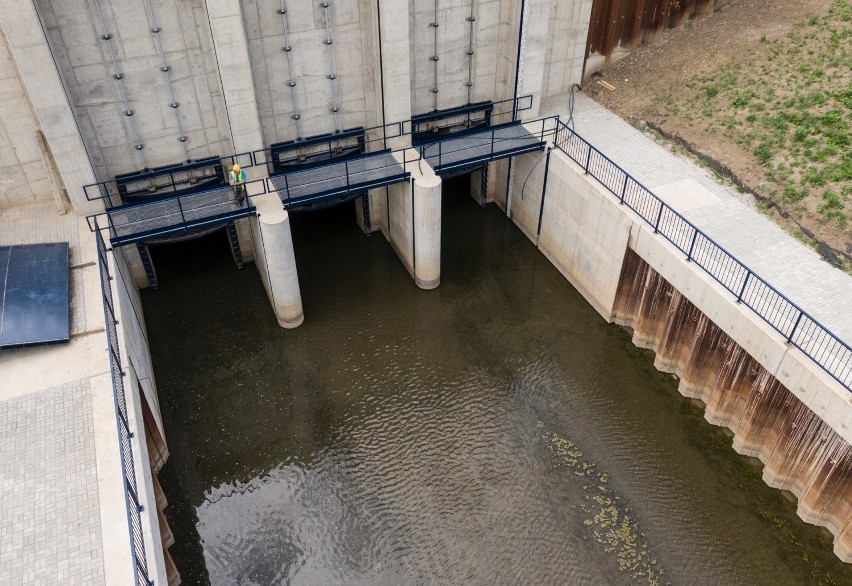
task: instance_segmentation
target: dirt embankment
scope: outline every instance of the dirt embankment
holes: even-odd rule
[[[605,80],[616,88],[611,92],[592,81],[584,89],[588,94],[638,128],[646,124],[683,145],[755,196],[757,207],[802,240],[820,250],[828,260],[848,270],[852,269],[852,0],[718,0],[714,11],[666,33],[653,45],[640,47],[602,73]]]

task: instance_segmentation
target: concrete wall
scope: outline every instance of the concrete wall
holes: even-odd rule
[[[545,53],[543,97],[558,96],[568,93],[572,85],[581,82],[585,52],[593,0],[577,0],[572,2],[553,2],[549,18],[549,26],[547,50]]]
[[[771,486],[791,490],[799,499],[799,515],[803,520],[827,527],[835,536],[835,553],[845,561],[852,560],[852,511],[849,505],[846,480],[852,473],[852,401],[847,390],[746,307],[694,263],[687,263],[683,254],[657,234],[558,149],[551,152],[546,181],[538,152],[515,158],[510,217],[604,318],[634,327],[634,343],[658,351],[657,367],[681,376],[680,392],[701,399],[708,405],[706,417],[712,423],[735,430],[734,448],[741,453],[758,457],[765,463],[764,480]],[[631,272],[625,268],[625,257],[635,257],[648,274],[622,285]],[[745,364],[734,371],[748,374],[733,377],[730,364]],[[541,233],[536,231],[541,217]]]
[[[148,340],[144,314],[139,293],[134,281],[128,261],[125,256],[125,250],[136,251],[135,247],[114,248],[115,265],[117,270],[113,280],[117,284],[118,300],[122,315],[126,317],[118,326],[123,329],[125,342],[124,355],[131,364],[153,415],[161,436],[165,439],[165,433],[162,421],[153,367]]]
[[[552,150],[548,170],[541,231],[537,243],[540,250],[607,321],[612,321],[612,311],[625,251],[630,235],[638,229],[638,225],[615,200],[559,150]],[[543,185],[545,163],[541,162],[530,174],[530,169],[541,160],[541,153],[533,153],[514,158],[516,169],[513,175],[511,217],[534,242],[541,208],[540,186]]]
[[[36,133],[40,128],[9,50],[5,34],[0,32],[0,118],[0,207],[7,207],[51,199],[51,190],[36,138]]]
[[[241,0],[264,141],[268,144],[297,138],[296,122],[291,117],[294,112],[289,80],[296,81],[296,103],[301,117],[299,121],[301,138],[335,131],[334,115],[331,111],[333,101],[332,82],[327,77],[330,73],[329,50],[333,50],[339,109],[339,129],[356,126],[374,126],[380,123],[374,77],[378,75],[378,49],[372,32],[376,4],[367,0],[329,0],[333,45],[323,44],[327,37],[325,12],[320,3],[289,0],[286,4],[289,29],[290,61],[294,71],[288,71],[287,56],[282,49],[285,45],[283,17],[278,12],[282,3],[272,0]]]
[[[142,396],[139,391],[142,378],[146,376],[145,371],[137,371],[137,366],[145,368],[141,361],[131,359],[139,347],[133,339],[140,333],[134,323],[135,317],[128,315],[128,310],[133,312],[127,290],[132,290],[132,281],[125,281],[127,273],[120,267],[123,261],[116,254],[111,254],[109,260],[113,300],[119,300],[115,307],[119,348],[122,352],[122,367],[127,374],[123,378],[129,426],[135,438],[131,441],[139,502],[144,508],[140,515],[143,537],[147,556],[149,577],[158,584],[167,584],[165,561],[162,551],[162,541],[157,513],[157,503],[145,432],[142,409]],[[131,550],[127,531],[116,531],[117,519],[121,519],[122,526],[126,519],[126,514],[112,514],[104,520],[104,540],[117,543],[116,554],[123,556]],[[114,421],[115,415],[114,403],[109,405],[104,402],[103,417]],[[147,401],[152,410],[157,409],[157,418],[159,413],[158,403]],[[133,565],[126,563],[126,569],[131,570]],[[120,453],[116,444],[116,457]],[[117,585],[125,581],[115,581]],[[126,501],[122,495],[121,501]]]
[[[118,2],[114,0],[98,0],[125,87],[148,167],[177,163],[187,159],[177,128],[175,112],[180,116],[190,159],[234,152],[221,88],[206,6],[200,1],[152,0],[152,7],[160,32],[162,45],[179,108],[173,110],[160,57],[156,49],[144,2]],[[101,31],[94,0],[36,0],[36,5],[84,141],[99,179],[142,168],[141,158],[134,148],[128,120],[105,41],[100,38]]]

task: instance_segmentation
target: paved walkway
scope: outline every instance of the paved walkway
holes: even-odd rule
[[[0,534],[2,538],[0,549],[0,584],[104,584],[103,557],[91,396],[89,381],[85,379],[0,402]]]
[[[687,158],[674,154],[596,102],[579,92],[575,95],[574,130],[715,240],[732,254],[848,343],[852,345],[852,277],[828,264],[814,251],[788,234],[773,222],[748,205],[749,197],[719,183],[713,175]],[[563,121],[568,120],[568,96],[542,101],[541,116],[559,114]],[[682,197],[687,192],[699,194],[700,201]]]
[[[107,500],[100,489],[103,469],[120,478],[115,420],[110,410],[98,418],[95,403],[112,406],[112,392],[107,378],[108,364],[98,272],[93,238],[81,218],[73,214],[59,215],[50,202],[0,209],[0,244],[69,243],[70,267],[71,341],[63,344],[0,351],[0,584],[89,584],[93,586],[107,583],[105,545],[102,538],[104,522],[127,520],[122,498]],[[116,465],[99,464],[111,457]],[[102,512],[121,511],[118,515]]]

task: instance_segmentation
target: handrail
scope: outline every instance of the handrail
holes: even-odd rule
[[[852,392],[852,347],[836,335],[680,214],[564,123],[559,121],[554,145],[619,199],[619,203],[633,210],[658,233],[686,255],[686,261],[695,263],[733,295],[737,302],[745,305],[785,338],[786,342],[795,346],[848,390]]]
[[[141,513],[145,510],[139,499],[131,441],[134,437],[129,424],[127,404],[123,380],[125,373],[122,369],[114,302],[111,286],[112,279],[107,258],[108,249],[95,220],[95,234],[105,325],[107,336],[107,350],[110,366],[117,429],[130,544],[133,572],[137,586],[154,586],[148,572],[147,560],[141,518]]]
[[[167,190],[152,196],[160,198],[168,197],[179,190],[178,186],[188,182],[182,179],[175,179],[175,175],[188,174],[199,169],[215,168],[215,163],[207,165],[197,166],[193,162],[187,165],[177,164],[142,173],[137,177],[128,174],[108,180],[88,184],[83,186],[85,196],[88,201],[107,200],[112,208],[123,204],[119,187],[123,184],[143,183],[148,182],[155,192],[157,188]],[[224,182],[224,176],[233,164],[237,163],[244,169],[255,167],[253,152],[245,152],[210,158],[216,160],[223,168],[223,176],[216,174],[203,174],[193,179],[206,180],[218,177]],[[161,178],[169,178],[168,182],[157,185],[157,180]]]
[[[403,180],[411,175],[406,169],[407,164],[418,159],[409,160],[407,152],[410,146],[392,151],[382,151],[370,153],[366,153],[355,159],[336,161],[330,161],[321,167],[330,167],[340,165],[344,166],[344,175],[336,178],[345,180],[345,186],[298,196],[292,195],[292,190],[306,188],[313,185],[320,186],[328,181],[329,177],[325,176],[303,183],[298,183],[291,185],[292,180],[300,175],[307,175],[311,178],[316,172],[316,168],[279,173],[266,178],[266,192],[277,192],[285,206],[296,204],[301,204],[318,199],[323,199],[334,196],[356,193],[393,182]],[[396,161],[366,170],[350,170],[350,165],[367,159],[402,152],[402,162]],[[397,167],[401,167],[403,172],[385,177],[362,182],[352,182],[351,176]],[[284,180],[284,186],[276,186],[274,182]]]
[[[201,205],[184,205],[218,192],[230,193],[232,188],[227,185],[172,198],[138,202],[124,205],[91,215],[86,218],[89,227],[92,232],[97,231],[97,218],[104,218],[109,229],[112,245],[129,244],[151,238],[251,215],[256,211],[251,198],[268,192],[265,177],[245,182],[247,196],[243,207],[227,212],[208,215],[199,214],[198,211],[221,205],[226,201],[218,201]],[[167,226],[125,234],[121,233],[122,229],[134,223],[141,223],[165,216],[173,216],[177,219]],[[113,217],[124,212],[144,211],[145,208],[159,208],[164,213],[139,218],[125,224],[116,223]],[[187,218],[188,212],[193,212],[193,218]]]
[[[420,145],[416,147],[423,158],[437,159],[437,163],[433,165],[436,171],[444,171],[458,167],[466,166],[488,160],[493,160],[495,154],[506,156],[520,153],[519,148],[513,148],[495,151],[495,144],[508,143],[526,138],[526,136],[518,136],[498,137],[497,133],[510,128],[516,128],[522,126],[538,124],[542,127],[538,131],[530,132],[529,137],[538,138],[540,144],[525,146],[520,150],[531,150],[541,148],[541,144],[545,142],[545,137],[555,136],[558,130],[559,115],[544,117],[526,122],[511,122],[497,126],[482,128],[477,131],[458,135],[448,134],[438,140]],[[445,152],[442,143],[463,138],[472,138],[478,136],[488,139],[489,143],[483,143]],[[489,152],[459,161],[450,161],[444,165],[444,155],[456,155],[465,151],[475,151],[484,147],[490,145]],[[547,124],[552,121],[552,125]]]

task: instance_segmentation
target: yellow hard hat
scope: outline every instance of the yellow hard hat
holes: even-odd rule
[[[232,168],[232,171],[236,172],[240,171],[240,167],[238,164],[234,164]]]

